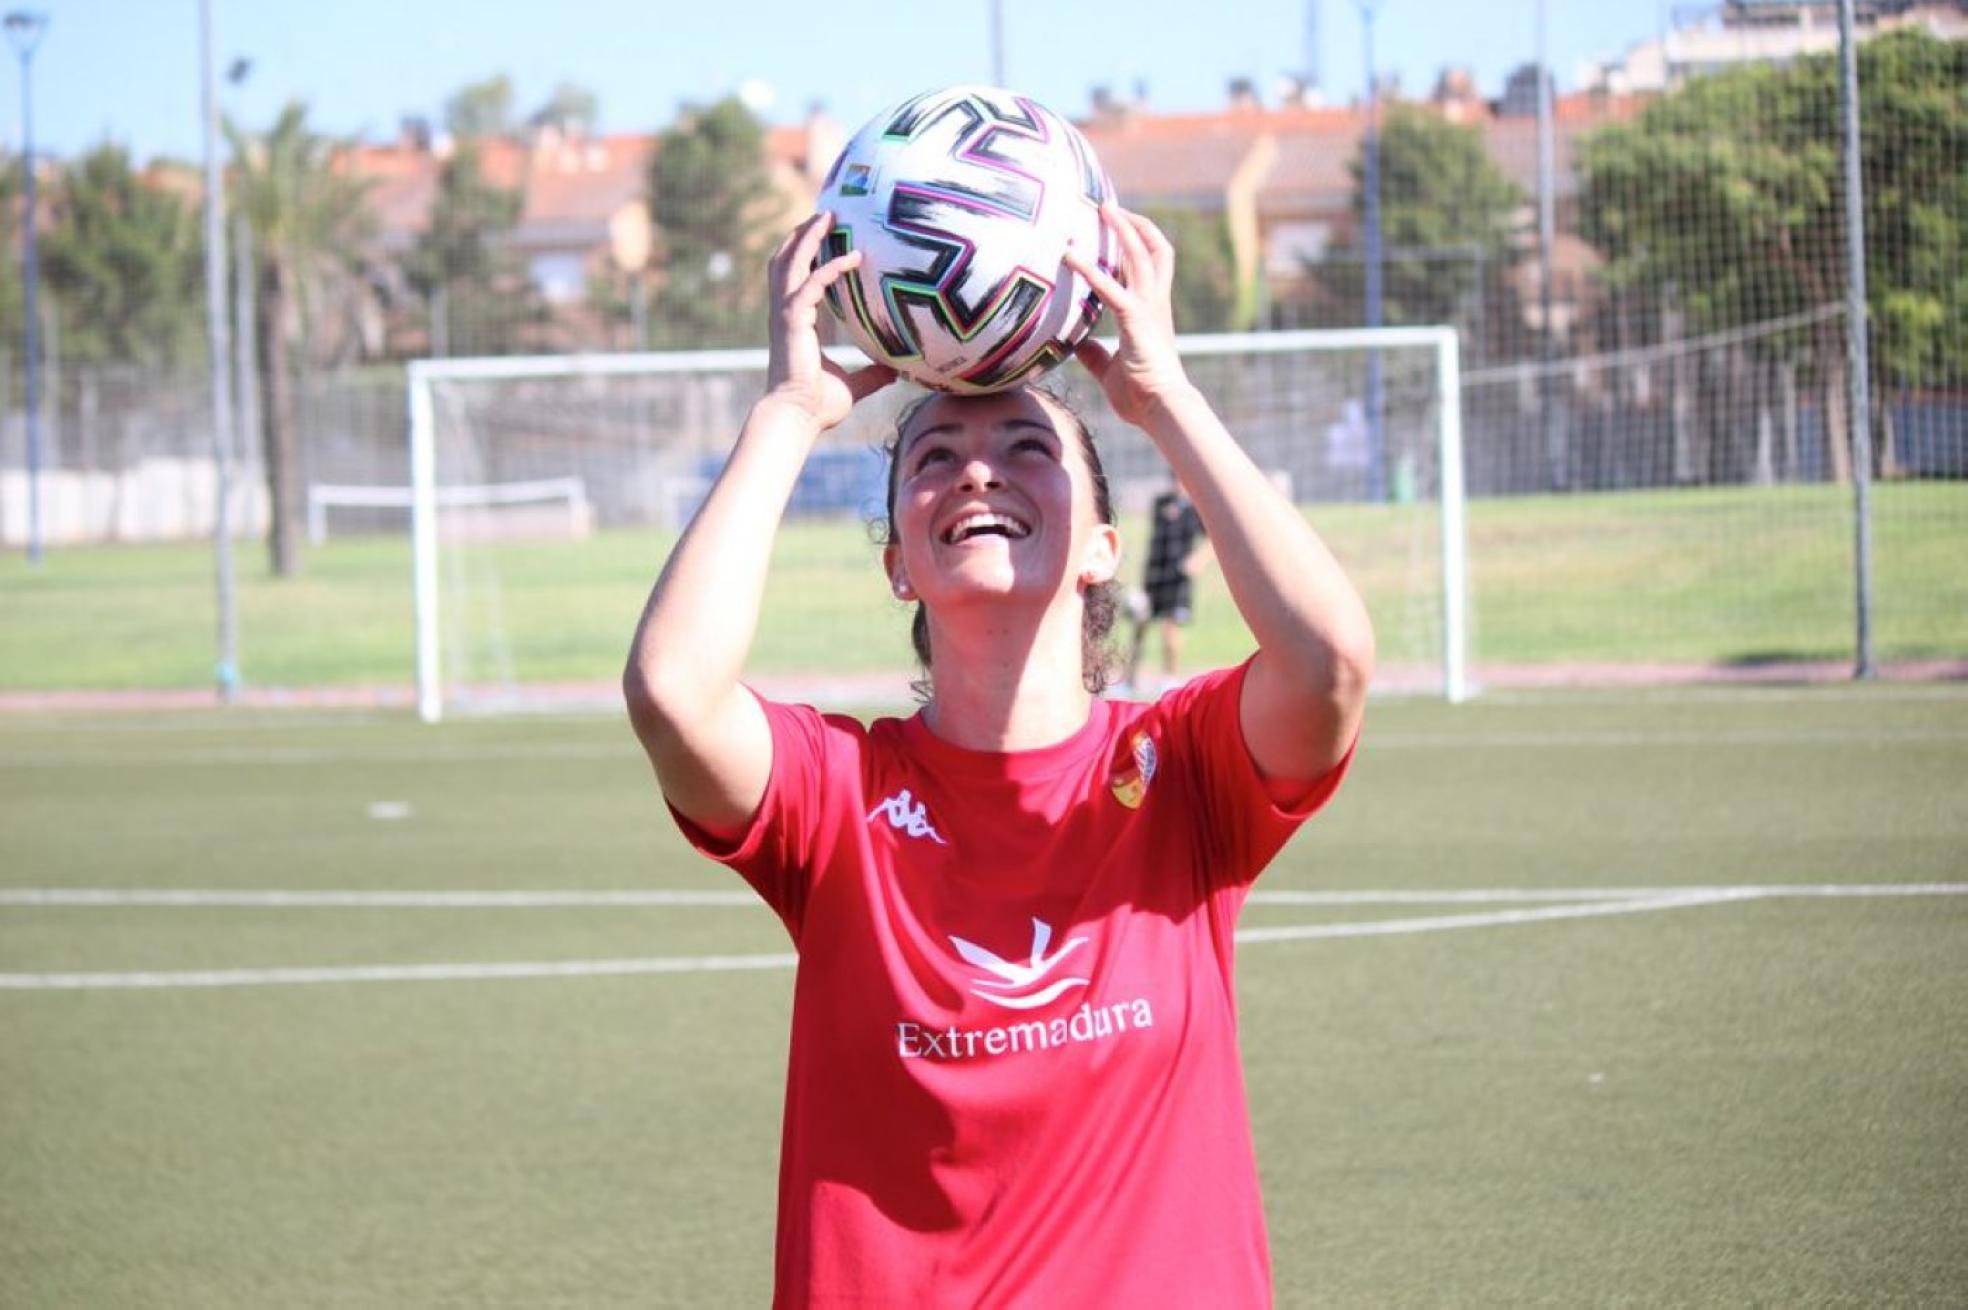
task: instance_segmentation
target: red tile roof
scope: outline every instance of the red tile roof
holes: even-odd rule
[[[1133,109],[1080,124],[1127,203],[1220,206],[1236,170],[1264,137],[1274,142],[1277,154],[1258,191],[1260,211],[1270,216],[1343,211],[1350,206],[1352,183],[1347,163],[1357,155],[1364,118],[1359,107],[1328,108],[1238,106],[1215,112],[1159,115]],[[532,145],[500,138],[480,145],[483,174],[493,185],[524,189],[525,204],[516,238],[521,244],[563,245],[605,241],[608,218],[644,194],[649,160],[659,139],[651,133],[561,139],[550,134]],[[413,142],[353,146],[340,157],[343,169],[372,180],[371,201],[385,250],[404,248],[427,226],[443,157]],[[812,189],[841,139],[829,124],[770,126],[765,135],[766,154],[781,187]],[[1581,133],[1639,112],[1635,97],[1561,96],[1554,106],[1555,171],[1561,196],[1571,193],[1574,143]],[[1529,194],[1536,182],[1536,128],[1532,118],[1497,118],[1484,111],[1475,119],[1497,164]]]

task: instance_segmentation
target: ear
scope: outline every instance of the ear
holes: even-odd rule
[[[1079,579],[1083,586],[1096,586],[1112,581],[1118,573],[1121,560],[1121,543],[1118,531],[1112,524],[1097,524],[1091,534],[1084,552]]]
[[[890,580],[892,592],[898,600],[908,601],[914,599],[915,594],[908,580],[902,561],[899,547],[892,542],[883,548],[882,557],[884,568]]]

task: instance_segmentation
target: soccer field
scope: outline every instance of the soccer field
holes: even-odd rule
[[[1478,500],[1470,504],[1471,658],[1480,681],[1486,668],[1542,669],[1556,682],[1581,666],[1736,669],[1789,660],[1851,665],[1854,637],[1849,491],[1835,486],[1706,489]],[[57,550],[40,569],[0,557],[0,693],[210,688],[215,624],[210,545],[196,543]],[[607,530],[581,542],[519,542],[450,551],[442,559],[446,680],[614,684],[647,592],[675,540],[655,531]],[[279,581],[265,574],[256,548],[241,545],[239,616],[243,674],[248,688],[407,687],[415,667],[409,544],[400,535],[332,540],[309,554],[302,577]],[[889,597],[866,523],[850,517],[795,520],[782,525],[749,669],[757,675],[808,676],[887,674],[898,688],[908,665],[908,609]],[[1874,639],[1881,663],[1968,658],[1968,482],[1881,484],[1877,507]],[[1374,614],[1383,682],[1402,669],[1438,671],[1440,655],[1439,533],[1428,505],[1315,505],[1305,511],[1347,567]],[[1252,645],[1217,569],[1201,577],[1186,653],[1191,667],[1235,663]],[[1123,521],[1131,550],[1146,546],[1145,522]],[[1139,561],[1130,556],[1123,577],[1138,579]]]
[[[8,1306],[761,1305],[769,1299],[776,1150],[791,973],[785,934],[734,878],[684,850],[619,719],[508,719],[419,726],[401,717],[244,714],[0,720],[0,1302]],[[1950,1304],[1968,1278],[1968,687],[1882,687],[1494,695],[1473,704],[1376,703],[1353,778],[1260,881],[1239,958],[1241,1025],[1281,1304]]]

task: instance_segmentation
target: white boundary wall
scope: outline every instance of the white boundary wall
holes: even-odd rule
[[[38,488],[42,540],[52,546],[209,540],[215,528],[216,478],[212,460],[153,456],[118,471],[41,469]],[[0,547],[23,547],[27,544],[31,480],[25,469],[0,469]],[[235,477],[230,491],[229,522],[234,539],[248,539],[265,534],[268,518],[268,495],[263,481]]]

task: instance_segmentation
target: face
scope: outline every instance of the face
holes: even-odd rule
[[[1099,521],[1090,470],[1071,419],[1038,393],[1017,389],[981,397],[937,397],[913,414],[898,447],[892,538],[883,558],[898,594],[935,605],[986,596],[1071,597],[1082,587],[1111,580],[1119,559],[1118,537],[1112,527]]]

